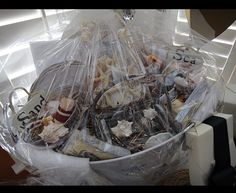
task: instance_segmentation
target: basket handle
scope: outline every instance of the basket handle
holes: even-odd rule
[[[3,114],[4,112],[4,107],[1,101],[0,102],[0,109],[2,112]],[[0,121],[0,126],[2,123],[0,119]]]
[[[11,110],[15,115],[16,113],[16,112],[12,102],[12,98],[13,94],[16,90],[22,90],[26,92],[29,97],[31,95],[25,88],[21,87],[16,87],[18,88],[14,88],[9,95],[9,106]],[[34,95],[36,94],[35,92]]]
[[[0,102],[0,108],[3,110],[4,107],[1,101]]]

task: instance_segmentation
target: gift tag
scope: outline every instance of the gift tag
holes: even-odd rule
[[[190,63],[194,65],[199,65],[203,64],[203,60],[201,56],[199,55],[201,54],[197,54],[190,51],[192,50],[178,48],[178,49],[175,50],[175,55],[174,53],[173,59],[184,62],[185,63]]]
[[[180,63],[188,65],[188,68],[191,68],[192,70],[196,70],[201,68],[204,62],[203,56],[198,52],[192,49],[185,48],[179,47],[180,48],[176,48],[173,52],[171,51],[168,55],[168,60],[170,61],[175,60]]]
[[[18,131],[20,135],[26,128],[27,124],[31,122],[33,118],[38,118],[40,112],[42,108],[46,103],[46,98],[44,93],[42,92],[39,93],[35,94],[18,112],[14,114],[12,125],[15,130],[16,128],[16,130],[12,132],[16,135]]]

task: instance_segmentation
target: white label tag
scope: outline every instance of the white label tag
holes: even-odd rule
[[[40,111],[42,108],[46,103],[46,98],[44,93],[37,93],[39,94],[35,94],[24,106],[21,110],[17,112],[13,119],[13,125],[14,129],[17,129],[19,133],[22,133],[24,130],[28,122],[29,123],[33,117],[37,117],[39,115]],[[14,134],[16,134],[15,132]]]
[[[190,50],[187,50],[179,48],[175,50],[175,54],[173,55],[173,59],[186,63],[189,63],[193,65],[200,65],[200,67],[203,63],[203,59],[200,53],[199,54],[191,52]]]

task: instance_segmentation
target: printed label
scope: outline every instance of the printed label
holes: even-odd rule
[[[195,53],[191,53],[191,51],[182,49],[176,49],[174,56],[173,54],[173,59],[178,60],[176,61],[181,61],[185,63],[189,63],[195,65],[201,65],[203,64],[203,60],[201,56]]]
[[[46,103],[46,99],[44,94],[42,93],[37,93],[39,94],[35,94],[24,106],[24,107],[17,112],[13,119],[13,125],[14,129],[16,129],[21,133],[25,128],[28,123],[30,123],[31,119],[38,116],[42,108]]]

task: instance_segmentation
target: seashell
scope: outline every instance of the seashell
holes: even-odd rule
[[[174,113],[177,114],[181,111],[181,107],[183,107],[184,103],[179,99],[174,99],[176,100],[172,101],[172,108]]]
[[[150,148],[154,146],[156,146],[164,142],[172,137],[172,134],[168,132],[164,132],[166,133],[160,133],[149,138],[146,142],[144,146],[144,149],[146,149]]]
[[[132,102],[137,101],[143,97],[144,97],[146,92],[146,88],[143,84],[139,83],[132,83],[128,81],[124,81],[115,85],[104,93],[98,101],[97,104],[98,108],[105,108],[110,107],[114,108],[130,104]]]
[[[183,96],[184,94],[184,100],[186,100],[192,92],[196,86],[196,84],[188,77],[184,78],[180,77],[176,77],[175,80],[175,86],[176,90],[182,94]]]
[[[155,55],[151,54],[152,55],[148,55],[146,59],[147,63],[150,64],[158,62],[158,59]]]
[[[109,87],[109,86],[112,82],[112,80],[111,76],[113,75],[113,69],[114,59],[109,57],[105,55],[99,58],[96,67],[96,69],[94,81],[94,86],[95,94],[97,94],[99,92],[103,89]]]
[[[120,39],[128,39],[126,38],[130,37],[131,34],[130,33],[126,28],[122,28],[118,30],[117,34]]]
[[[114,63],[113,59],[105,55],[99,58],[97,63],[96,68],[101,70],[101,71],[105,73],[109,68],[109,65],[110,67],[112,63]]]
[[[188,82],[186,81],[187,80],[181,77],[177,76],[178,77],[175,77],[174,81],[176,85],[176,86],[180,86],[185,88],[189,86]]]
[[[68,132],[69,134],[69,129],[64,127],[63,124],[61,124],[55,123],[51,121],[46,127],[45,125],[43,130],[39,135],[45,142],[50,143],[55,143],[59,141],[60,137],[62,137],[66,135]]]
[[[42,119],[42,123],[44,126],[48,126],[49,125],[52,120],[53,122],[53,118],[50,114],[50,116],[45,117]]]
[[[131,126],[133,122],[129,122],[125,120],[121,120],[123,121],[118,121],[118,123],[116,127],[111,128],[111,131],[119,138],[125,137],[129,137],[132,133],[132,128]]]
[[[139,72],[137,67],[135,66],[137,65],[129,65],[128,68],[128,74],[130,75],[134,74],[138,74]]]
[[[155,109],[150,108],[148,109],[143,110],[144,116],[146,118],[147,118],[151,120],[154,118],[156,118],[154,117],[158,115],[156,111],[155,110]]]
[[[157,64],[161,70],[162,67],[163,69],[163,61],[156,56],[152,54],[151,54],[147,56],[146,59],[147,64]]]
[[[87,41],[91,40],[91,36],[92,36],[91,32],[84,31],[84,33],[83,31],[80,37],[82,41],[84,41],[89,42]]]

